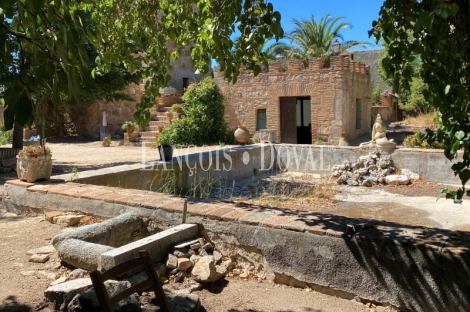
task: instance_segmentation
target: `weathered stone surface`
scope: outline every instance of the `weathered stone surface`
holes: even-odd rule
[[[52,222],[53,223],[58,225],[71,226],[77,225],[81,219],[85,217],[85,215],[63,215],[59,216],[53,217]]]
[[[57,285],[63,283],[67,281],[67,277],[63,276],[60,277],[54,281],[50,283],[50,287],[51,286]]]
[[[45,296],[45,301],[48,303],[49,307],[55,310],[59,310],[64,311],[71,300],[79,293],[88,289],[92,287],[92,281],[88,278],[83,278],[65,282],[57,285],[51,286],[47,288],[44,294]]]
[[[201,246],[201,245],[198,241],[197,243],[191,244],[190,247],[192,250],[196,250],[202,247]]]
[[[385,179],[386,183],[392,185],[407,185],[410,181],[408,177],[404,175],[388,175],[390,176],[386,176]]]
[[[216,264],[219,263],[222,258],[222,254],[216,250],[214,250],[213,253],[214,260]]]
[[[61,211],[49,211],[45,213],[45,220],[52,223],[53,218],[56,217],[60,216],[65,214],[65,212]]]
[[[39,263],[43,263],[47,262],[50,258],[50,256],[46,254],[35,254],[30,257],[28,261],[30,262]]]
[[[221,275],[221,277],[225,276],[229,271],[232,267],[232,261],[230,259],[223,261],[221,264],[217,265],[216,264],[216,269],[217,273]]]
[[[419,174],[415,173],[409,169],[401,169],[400,171],[401,175],[403,175],[407,176],[410,181],[418,180],[420,178]]]
[[[223,276],[217,272],[215,264],[214,257],[212,256],[205,256],[199,258],[191,272],[194,279],[199,282],[213,282],[221,278]]]
[[[75,279],[77,278],[81,278],[89,276],[88,275],[88,271],[79,268],[74,270],[70,273],[70,276]]]
[[[27,255],[44,254],[50,254],[56,251],[52,245],[48,245],[42,247],[33,249],[26,252]]]
[[[129,282],[132,285],[136,284],[142,281],[147,278],[147,272],[143,271],[126,278],[124,279]],[[167,269],[165,265],[162,263],[157,263],[154,268],[159,278],[164,277],[165,277],[167,273]]]
[[[177,268],[178,264],[178,259],[175,255],[171,254],[169,254],[166,262],[166,266],[167,268],[172,269]]]
[[[99,265],[99,258],[101,254],[107,251],[114,249],[113,247],[90,243],[81,240],[75,239],[67,239],[60,244],[58,248],[58,254],[61,259],[66,262],[78,268],[82,268],[88,270],[94,270],[98,269]]]
[[[95,312],[101,311],[101,309],[94,290],[93,288],[76,295],[68,305],[68,312]],[[135,296],[131,295],[120,302],[113,307],[114,311],[141,311],[140,304]],[[119,281],[109,280],[104,283],[108,293],[112,296],[123,291],[131,286],[130,282],[124,281]]]
[[[189,258],[191,255],[189,253],[190,250],[187,248],[183,248],[176,250],[172,253],[176,256],[180,258]]]
[[[184,271],[188,269],[192,266],[192,263],[190,259],[186,258],[178,258],[177,262],[177,266],[178,270],[183,271]]]

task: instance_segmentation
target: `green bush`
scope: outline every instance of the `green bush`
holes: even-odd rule
[[[13,137],[13,131],[11,130],[5,131],[4,129],[4,125],[0,125],[0,145],[5,145],[11,143],[12,143]]]
[[[404,147],[415,148],[437,149],[443,149],[445,148],[445,144],[441,142],[436,141],[430,144],[429,145],[428,141],[423,139],[423,135],[418,131],[415,131],[415,133],[406,137],[403,143]]]
[[[213,79],[209,77],[196,84],[192,84],[184,94],[183,99],[186,104],[185,108],[180,114],[178,119],[173,121],[163,132],[158,138],[156,144],[159,145],[163,142],[173,145],[194,145],[219,144],[219,142],[232,143],[233,139],[233,132],[229,135],[230,131],[224,118],[224,112],[223,97]]]

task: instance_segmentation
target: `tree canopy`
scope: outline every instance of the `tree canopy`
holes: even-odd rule
[[[123,67],[130,73],[140,69],[145,82],[145,93],[137,107],[134,117],[142,126],[150,120],[149,108],[153,105],[160,87],[165,87],[170,79],[168,74],[171,58],[177,59],[183,48],[192,45],[191,56],[196,66],[202,73],[209,70],[211,57],[217,61],[229,81],[235,82],[241,65],[258,75],[267,57],[257,49],[267,38],[280,38],[284,35],[280,23],[281,16],[270,3],[260,0],[235,0],[230,2],[194,0],[171,1],[167,0],[68,0],[3,0],[0,9],[0,68],[6,68],[18,61],[18,71],[12,80],[1,86],[6,107],[4,116],[7,129],[11,128],[15,119],[23,126],[31,121],[38,89],[49,91],[54,105],[59,105],[61,92],[66,91],[72,101],[79,101],[80,86],[94,88],[95,78],[108,72],[114,67],[119,68]],[[230,37],[237,29],[240,34],[240,44],[235,47]],[[98,55],[90,60],[85,44],[90,44]],[[175,43],[175,48],[169,51],[169,42]]]
[[[470,2],[461,0],[427,0],[417,1],[385,0],[379,14],[379,19],[373,22],[373,28],[369,33],[379,41],[382,37],[388,48],[388,56],[383,61],[383,68],[393,77],[394,89],[399,90],[403,88],[409,91],[414,72],[411,64],[418,56],[422,63],[421,78],[428,88],[423,90],[424,99],[436,110],[442,115],[442,124],[437,132],[427,131],[427,137],[446,143],[445,154],[448,159],[454,161],[452,169],[462,182],[462,189],[455,192],[447,192],[446,197],[459,202],[465,193],[465,184],[470,180],[470,70]],[[456,156],[459,150],[463,150],[462,158]],[[470,195],[470,191],[465,194]]]

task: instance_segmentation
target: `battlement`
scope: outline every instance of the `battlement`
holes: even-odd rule
[[[327,67],[323,67],[323,63],[321,58],[315,57],[310,58],[308,64],[304,64],[302,60],[296,59],[285,61],[287,60],[274,60],[269,62],[269,68],[259,74],[295,75],[301,73],[309,73],[313,74],[318,73],[339,72],[350,73],[356,73],[370,75],[370,67],[358,61],[352,60],[349,53],[347,54],[343,54],[336,56],[332,56],[330,59],[330,65]],[[214,74],[218,77],[223,75],[220,71],[217,65],[214,69]],[[251,74],[251,71],[247,71],[243,68],[240,68],[240,74]]]

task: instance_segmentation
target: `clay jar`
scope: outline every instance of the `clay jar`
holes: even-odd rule
[[[236,140],[236,141],[243,144],[248,143],[250,136],[250,134],[246,127],[240,124],[236,130],[235,129],[234,136]]]

